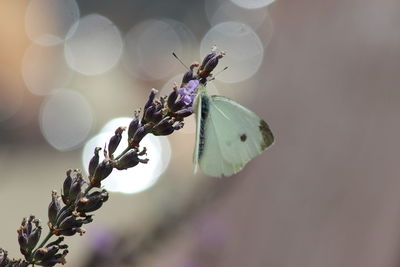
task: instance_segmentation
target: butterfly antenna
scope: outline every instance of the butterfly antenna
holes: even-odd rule
[[[189,67],[186,66],[175,53],[174,51],[172,54],[185,68],[189,70]]]
[[[228,69],[228,66],[225,67],[221,70],[212,76],[212,77],[209,81],[215,80],[215,77],[220,74],[224,71]]]

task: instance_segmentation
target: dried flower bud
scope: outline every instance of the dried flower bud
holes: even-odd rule
[[[142,120],[142,123],[146,123],[152,121],[152,116],[154,115],[156,107],[153,105],[149,106],[146,110],[145,108],[143,118]]]
[[[210,53],[205,56],[203,60],[201,65],[200,66],[199,71],[202,71],[206,65],[210,60],[216,56],[216,53],[217,47],[214,45],[212,48]]]
[[[46,266],[53,266],[60,263],[61,264],[66,264],[65,257],[68,254],[67,245],[48,245],[44,248],[39,248],[35,253],[33,256],[34,261],[37,265]],[[59,252],[60,250],[64,250],[60,253]]]
[[[23,219],[20,227],[17,231],[18,235],[18,240],[20,247],[20,252],[26,257],[28,257],[33,249],[39,241],[41,233],[41,227],[39,224],[39,220],[35,219],[35,217],[31,215],[28,219],[26,218]]]
[[[57,264],[62,264],[62,265],[66,264],[65,256],[70,252],[67,250],[65,250],[61,253],[63,254],[57,254],[50,258],[42,261],[41,264],[43,266],[53,266]]]
[[[99,152],[101,149],[101,147],[96,147],[94,151],[94,155],[91,159],[89,163],[88,172],[89,170],[89,175],[90,177],[94,175],[95,170],[99,163]]]
[[[133,137],[138,128],[141,126],[139,117],[140,111],[135,111],[134,117],[132,121],[130,123],[128,129],[128,139],[134,138]]]
[[[216,66],[218,65],[219,61],[219,59],[223,57],[225,54],[223,52],[218,55],[219,56],[214,56],[214,57],[210,59],[204,67],[204,71],[209,73],[213,71]]]
[[[152,125],[153,124],[149,123],[138,128],[138,129],[135,133],[133,137],[129,142],[131,148],[135,148],[139,145],[140,141],[144,138],[145,135],[151,131]]]
[[[175,112],[181,109],[186,107],[187,105],[187,98],[185,98],[185,95],[187,94],[182,94],[182,92],[181,90],[179,96],[180,96],[170,108],[171,111],[174,112]]]
[[[184,118],[189,116],[193,114],[193,109],[192,107],[188,107],[190,108],[186,108],[181,110],[176,111],[174,114],[177,118]]]
[[[154,126],[151,133],[157,136],[163,135],[167,135],[173,132],[174,131],[173,124],[175,123],[175,119],[168,117],[166,117],[156,125]]]
[[[67,176],[65,180],[64,179],[62,194],[61,196],[64,203],[65,204],[67,205],[69,202],[69,198],[70,190],[72,182],[71,174],[72,170],[70,168],[66,173]]]
[[[140,154],[136,149],[132,149],[125,154],[117,161],[114,164],[115,168],[119,170],[122,170],[130,168],[135,166],[140,163],[147,163],[148,161],[148,159],[140,159],[138,156],[144,154],[141,152]]]
[[[82,191],[82,187],[85,182],[80,171],[78,170],[76,171],[75,172],[75,177],[73,178],[69,193],[69,201],[71,202],[75,202],[77,198],[78,198],[83,194]]]
[[[55,225],[57,218],[58,215],[61,209],[60,197],[58,196],[56,191],[52,191],[52,199],[49,205],[48,210],[48,214],[49,222],[51,225]]]
[[[177,89],[174,89],[169,95],[167,99],[167,105],[169,109],[172,109],[173,105],[174,106],[176,99],[177,101],[178,95]]]
[[[108,145],[108,149],[109,157],[111,158],[113,154],[117,148],[122,138],[122,134],[126,127],[118,127],[115,132],[115,135],[111,137]]]
[[[63,207],[62,207],[60,211],[57,216],[56,223],[54,225],[50,225],[50,228],[53,230],[57,228],[57,227],[64,219],[72,214],[73,210],[72,206],[68,205]]]
[[[88,212],[92,212],[98,209],[102,206],[104,202],[108,200],[108,191],[104,190],[100,192],[99,191],[95,192],[92,193],[87,196],[80,199],[77,205],[76,211],[84,214]]]
[[[101,183],[102,179],[103,180],[110,175],[113,169],[113,167],[110,161],[110,160],[105,159],[100,163],[96,169],[91,181],[90,182],[93,187],[100,187]]]
[[[151,92],[147,101],[144,107],[144,110],[148,109],[153,103],[154,100],[156,95],[158,92],[159,91],[153,88],[151,91]]]

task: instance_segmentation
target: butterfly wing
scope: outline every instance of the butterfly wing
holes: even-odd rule
[[[266,122],[253,112],[237,103],[225,97],[219,96],[209,96],[205,93],[198,96],[201,104],[197,106],[198,125],[197,138],[196,143],[197,151],[195,155],[196,160],[204,173],[210,176],[218,177],[223,176],[229,176],[240,171],[250,160],[260,154],[273,143],[274,138]]]

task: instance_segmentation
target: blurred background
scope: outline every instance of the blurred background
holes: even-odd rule
[[[59,191],[67,168],[85,168],[95,146],[104,144],[116,127],[127,125],[135,109],[142,107],[152,87],[166,95],[185,70],[170,54],[174,51],[188,64],[203,57],[215,43],[228,53],[217,68],[230,67],[208,86],[211,93],[225,95],[252,109],[269,123],[276,137],[276,143],[266,152],[249,163],[242,172],[232,178],[216,179],[193,173],[191,160],[194,141],[194,120],[189,117],[183,129],[166,138],[147,137],[145,145],[149,148],[150,163],[119,174],[107,180],[106,187],[112,192],[109,201],[96,214],[85,235],[67,238],[70,249],[67,266],[151,266],[198,267],[202,266],[235,267],[338,267],[400,266],[400,168],[398,163],[400,127],[400,2],[396,0],[341,0],[333,1],[311,0],[292,1],[276,0],[141,0],[119,1],[93,0],[33,0],[2,1],[0,5],[0,199],[1,207],[0,246],[8,250],[11,257],[19,257],[16,232],[22,218],[34,214],[46,224],[47,210],[52,188]]]

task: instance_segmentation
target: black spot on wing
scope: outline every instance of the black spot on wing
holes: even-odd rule
[[[209,114],[209,99],[207,96],[203,95],[201,97],[201,101],[200,128],[199,146],[198,155],[198,159],[200,159],[203,153],[205,144],[205,135],[206,121]]]
[[[242,134],[241,136],[240,134],[240,140],[243,142],[245,142],[247,138],[247,135],[246,134]]]
[[[259,128],[262,135],[262,139],[261,146],[262,150],[266,149],[268,147],[273,143],[274,139],[274,137],[268,125],[264,120],[260,120],[260,123]]]

